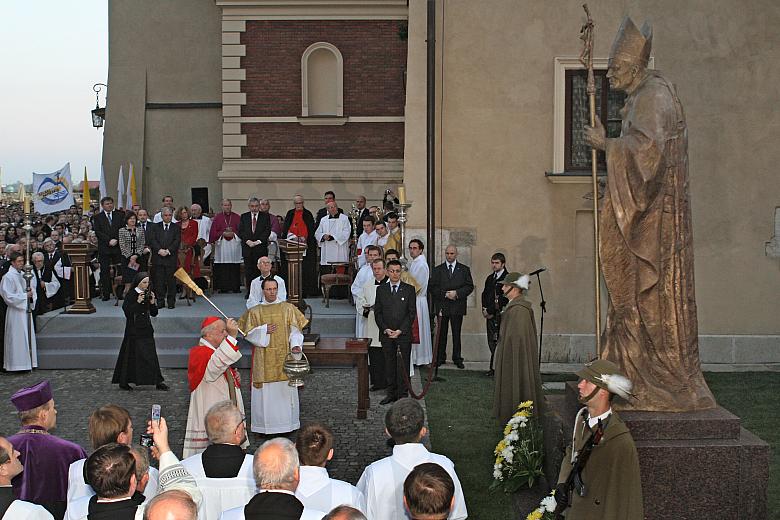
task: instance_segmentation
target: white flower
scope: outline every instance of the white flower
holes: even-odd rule
[[[554,512],[557,506],[557,503],[554,497],[550,495],[541,500],[541,506],[548,512]]]
[[[520,424],[521,429],[522,428],[525,428],[527,426],[526,422],[524,422]]]
[[[515,441],[519,439],[519,436],[517,432],[513,430],[511,433],[506,436],[506,440],[510,442]]]
[[[494,469],[493,475],[494,479],[501,480],[502,474],[502,472],[498,469]]]

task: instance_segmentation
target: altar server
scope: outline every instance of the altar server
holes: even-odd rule
[[[416,300],[418,335],[418,343],[412,343],[412,352],[411,357],[413,365],[425,365],[432,362],[432,346],[430,320],[427,296],[430,273],[426,258],[423,252],[424,246],[420,240],[414,239],[409,242],[409,252],[412,259],[408,265],[409,272],[420,286]]]
[[[27,312],[28,304],[31,309],[35,307],[37,300],[37,292],[34,287],[27,289],[27,283],[23,277],[23,270],[25,262],[24,254],[17,252],[11,252],[9,259],[11,267],[0,283],[0,294],[7,305],[5,320],[4,343],[4,367],[6,371],[27,371],[37,367],[37,353],[35,333],[32,323],[33,314]]]
[[[406,518],[403,500],[403,487],[406,477],[417,465],[428,462],[436,463],[445,469],[450,475],[455,485],[455,501],[448,517],[451,520],[465,519],[468,515],[462,488],[451,460],[447,457],[429,452],[420,441],[427,433],[423,408],[417,401],[409,398],[404,398],[395,402],[385,415],[386,430],[395,442],[392,455],[373,463],[366,468],[357,485],[366,497],[366,516],[373,520],[395,520],[401,518]]]

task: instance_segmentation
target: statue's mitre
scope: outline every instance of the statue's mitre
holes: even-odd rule
[[[646,65],[649,60],[652,43],[652,28],[646,21],[640,31],[627,15],[623,20],[615,38],[610,54],[610,59],[619,58],[633,62],[638,60],[641,64]]]

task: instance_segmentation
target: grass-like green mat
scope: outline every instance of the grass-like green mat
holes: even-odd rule
[[[426,400],[433,450],[452,458],[462,484],[469,511],[469,518],[490,520],[517,519],[517,515],[513,512],[510,498],[501,493],[492,493],[487,491],[492,479],[493,449],[501,437],[503,427],[491,415],[493,380],[484,376],[482,372],[445,370],[439,373],[447,381],[434,384],[427,395]],[[707,373],[706,378],[719,404],[741,418],[743,426],[770,444],[772,449],[768,495],[768,518],[780,518],[780,415],[777,404],[780,387],[780,373],[770,372],[745,373]],[[544,381],[559,381],[572,380],[570,375],[545,375]],[[428,373],[423,371],[423,380]]]

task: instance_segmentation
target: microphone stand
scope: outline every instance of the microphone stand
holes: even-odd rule
[[[546,312],[546,302],[544,298],[542,285],[540,277],[540,272],[537,272],[536,275],[540,291],[540,307],[542,311],[540,319],[539,349],[539,367],[541,371],[541,362],[542,348],[543,336],[544,316]]]

